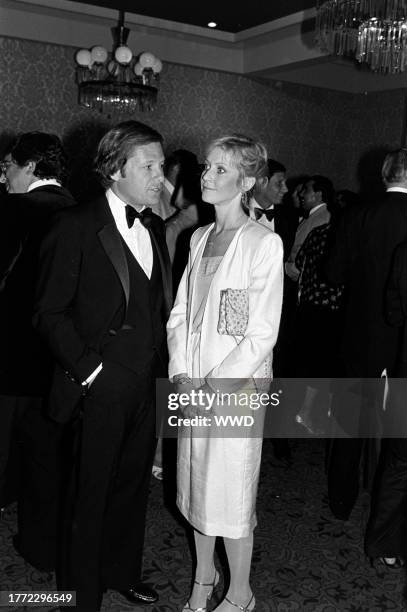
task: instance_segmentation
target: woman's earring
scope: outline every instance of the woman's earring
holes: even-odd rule
[[[243,191],[241,197],[241,203],[244,208],[247,208],[248,206],[248,196],[246,191]]]

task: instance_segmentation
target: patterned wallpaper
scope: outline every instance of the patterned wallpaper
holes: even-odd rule
[[[212,138],[231,131],[238,131],[263,139],[271,156],[283,162],[291,176],[306,173],[320,173],[331,176],[338,188],[357,188],[359,161],[381,147],[397,147],[400,143],[404,105],[403,94],[398,91],[361,96],[284,83],[268,84],[230,74],[166,63],[163,71],[157,109],[150,113],[137,113],[132,117],[152,125],[164,135],[167,150],[181,147],[193,150],[202,161],[206,143]],[[39,129],[56,133],[62,137],[74,161],[76,170],[87,168],[96,143],[108,125],[128,117],[116,116],[111,119],[77,105],[77,91],[74,78],[74,48],[0,37],[0,146],[2,133]]]

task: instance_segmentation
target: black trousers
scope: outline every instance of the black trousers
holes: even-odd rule
[[[368,556],[373,558],[378,557],[393,557],[400,556],[406,559],[407,545],[407,439],[389,439],[383,441],[381,460],[372,497],[371,511],[365,537],[365,549]]]
[[[0,396],[1,416],[0,464],[4,465],[0,470],[0,489],[4,503],[18,499],[18,549],[24,559],[40,570],[51,570],[55,568],[57,557],[57,540],[61,487],[63,482],[64,446],[65,428],[61,425],[53,422],[45,415],[45,401],[40,397],[20,396]]]
[[[50,420],[46,415],[44,401],[40,398],[31,398],[20,418],[18,429],[21,454],[21,472],[18,499],[18,548],[23,557],[38,569],[51,570],[55,569],[57,561],[58,533],[60,525],[61,495],[67,473],[66,456],[67,428]]]
[[[137,374],[114,363],[104,362],[102,370],[93,383],[84,401],[82,420],[78,428],[78,442],[75,455],[75,468],[70,491],[67,497],[64,535],[58,581],[62,587],[77,590],[77,610],[84,612],[96,612],[100,606],[104,588],[127,590],[140,581],[148,493],[156,441],[155,436],[155,412],[153,403],[155,367],[151,366]]]
[[[19,421],[20,409],[20,398],[4,395],[0,395],[0,507],[6,506],[17,499],[19,481],[20,477],[20,455],[17,434],[17,426]]]
[[[382,417],[383,383],[380,378],[373,379],[359,379],[360,392],[359,397],[349,393],[349,404],[345,394],[338,403],[337,408],[333,408],[334,416],[345,431],[349,434],[350,438],[337,438],[329,441],[327,452],[328,497],[331,510],[339,518],[347,519],[352,511],[358,495],[361,474],[364,487],[369,490],[372,488],[378,460],[378,439],[381,433],[380,421]]]

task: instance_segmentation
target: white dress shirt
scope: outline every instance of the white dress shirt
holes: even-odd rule
[[[152,267],[153,263],[153,253],[151,239],[148,230],[144,227],[139,219],[135,219],[133,226],[130,229],[127,224],[125,209],[126,203],[121,200],[111,189],[107,189],[106,196],[118,230],[135,258],[149,279],[151,278]],[[145,208],[144,206],[139,212]]]
[[[394,192],[407,193],[407,189],[402,187],[390,187],[386,189],[386,192]]]
[[[36,188],[44,186],[53,185],[60,187],[61,187],[61,183],[59,182],[55,179],[38,179],[30,184],[26,192],[29,192]]]

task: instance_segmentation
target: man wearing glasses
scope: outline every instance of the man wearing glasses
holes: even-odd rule
[[[2,198],[2,221],[0,228],[0,467],[0,506],[8,501],[4,486],[7,474],[12,470],[10,465],[6,468],[10,445],[19,440],[18,448],[21,453],[21,478],[19,483],[18,512],[19,534],[14,542],[21,555],[38,569],[49,570],[55,567],[56,532],[59,468],[59,451],[62,429],[44,415],[46,397],[54,361],[31,323],[40,245],[55,211],[76,204],[71,195],[62,185],[65,176],[66,160],[62,145],[57,135],[31,131],[20,136],[1,164],[1,182],[6,186],[8,194]]]

